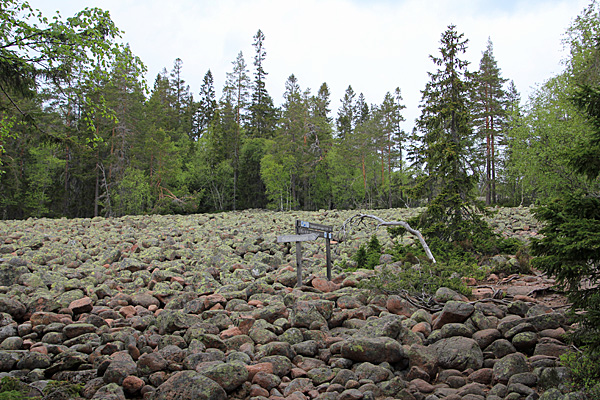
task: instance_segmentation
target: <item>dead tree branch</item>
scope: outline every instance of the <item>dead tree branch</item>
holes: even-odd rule
[[[366,214],[356,214],[345,221],[340,230],[340,236],[345,238],[346,234],[346,229],[348,225],[364,223],[365,218],[372,219],[378,222],[376,229],[377,229],[381,226],[401,226],[409,232],[416,236],[419,240],[428,258],[429,258],[435,265],[436,261],[420,231],[414,229],[410,227],[408,223],[404,221],[386,221],[374,215]]]

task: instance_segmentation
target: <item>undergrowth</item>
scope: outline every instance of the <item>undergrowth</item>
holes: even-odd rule
[[[393,238],[399,239],[391,249],[386,249],[386,253],[392,254],[393,267],[383,266],[378,274],[368,280],[361,281],[361,286],[377,292],[388,293],[408,292],[414,295],[433,294],[441,287],[446,287],[468,296],[472,292],[462,278],[473,278],[479,281],[484,280],[491,271],[498,274],[525,273],[530,271],[529,263],[530,258],[522,242],[512,238],[503,238],[493,233],[489,227],[481,225],[478,230],[472,230],[472,234],[466,239],[458,241],[449,241],[435,235],[427,239],[427,243],[438,262],[434,264],[429,260],[419,242],[406,244],[401,240],[406,231],[401,227],[388,228],[388,231]],[[352,259],[357,263],[357,268],[373,269],[379,262],[382,248],[374,234],[367,245],[362,245]],[[489,265],[491,257],[499,254],[516,254],[516,261],[494,268]]]
[[[362,244],[352,258],[356,263],[356,269],[363,268],[368,269],[372,269],[379,264],[380,257],[381,255],[382,247],[376,235],[372,235],[367,245]]]
[[[0,400],[16,400],[33,399],[26,395],[26,386],[22,382],[15,378],[11,377],[3,377],[0,381]]]
[[[13,377],[3,377],[0,381],[0,400],[65,400],[82,398],[80,396],[83,385],[79,384],[75,384],[65,381],[49,381],[45,388],[43,390],[43,397],[30,395],[30,389],[28,385]]]
[[[572,391],[582,391],[588,399],[600,399],[600,356],[591,352],[587,350],[580,353],[571,351],[560,356],[560,363],[570,370],[571,380],[570,384]]]

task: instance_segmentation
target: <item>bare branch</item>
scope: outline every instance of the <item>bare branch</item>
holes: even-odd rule
[[[419,240],[428,258],[429,258],[435,265],[436,261],[420,231],[414,229],[410,227],[408,223],[404,221],[386,221],[374,215],[366,214],[356,214],[345,221],[340,230],[340,237],[345,239],[346,233],[346,226],[354,224],[364,224],[364,219],[372,219],[378,222],[376,229],[377,229],[381,226],[401,226],[411,233],[415,235]]]

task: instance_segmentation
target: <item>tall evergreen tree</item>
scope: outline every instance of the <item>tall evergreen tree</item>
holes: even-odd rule
[[[182,75],[183,67],[183,61],[178,57],[174,62],[173,68],[170,74],[170,95],[171,105],[175,118],[173,122],[174,126],[173,138],[176,142],[181,139],[183,134],[192,139],[197,135],[194,131],[193,121],[194,107],[193,96],[190,92],[190,88],[185,82]]]
[[[233,191],[233,209],[237,210],[237,204],[240,150],[242,142],[242,123],[246,115],[248,103],[250,80],[248,76],[248,70],[241,50],[233,63],[233,71],[227,74],[227,78],[223,93],[224,101],[232,105],[235,116],[235,120],[236,124],[234,132],[228,132],[231,138],[233,149],[233,156],[232,161],[234,174]]]
[[[498,161],[498,145],[502,137],[502,133],[506,126],[506,93],[503,86],[507,79],[501,77],[499,68],[493,54],[493,46],[491,41],[488,37],[488,43],[480,62],[479,70],[474,76],[473,101],[473,120],[478,132],[479,140],[483,140],[484,156],[486,205],[496,204],[496,168]]]
[[[197,135],[195,139],[197,140],[209,126],[215,115],[217,104],[215,95],[214,82],[213,76],[211,70],[209,69],[204,76],[202,85],[200,89],[200,95],[195,121]]]
[[[466,52],[468,40],[464,39],[464,35],[457,32],[455,25],[450,25],[441,38],[440,56],[429,56],[439,69],[429,73],[430,80],[422,92],[421,115],[417,121],[418,131],[422,134],[421,143],[416,150],[416,158],[425,168],[426,173],[412,190],[413,194],[430,197],[426,210],[415,221],[429,237],[436,237],[444,241],[463,241],[469,239],[474,230],[484,227],[485,223],[475,213],[480,209],[474,193],[476,178],[469,170],[472,151],[472,137],[469,95],[468,62],[460,57]]]
[[[586,117],[591,129],[571,152],[569,162],[576,172],[586,176],[590,185],[588,189],[570,192],[536,209],[535,216],[545,223],[539,238],[534,238],[531,245],[532,251],[538,257],[531,261],[535,266],[556,277],[558,286],[566,291],[571,303],[572,318],[579,323],[574,336],[577,346],[587,346],[597,363],[600,356],[600,288],[598,284],[600,280],[600,200],[598,195],[600,170],[600,86],[591,86],[585,85],[578,88],[572,100],[578,108]],[[596,377],[592,382],[598,382]]]
[[[355,126],[356,116],[355,93],[350,84],[344,94],[344,96],[341,101],[341,105],[338,111],[338,116],[336,120],[337,133],[337,137],[343,140],[345,138],[351,136]]]
[[[382,116],[382,133],[384,137],[383,144],[381,149],[382,163],[382,186],[386,185],[383,172],[385,163],[387,162],[387,170],[388,174],[387,185],[388,198],[387,207],[392,208],[393,204],[392,177],[392,173],[395,169],[401,174],[403,167],[403,148],[406,135],[400,124],[405,120],[401,112],[405,108],[400,88],[396,88],[393,95],[389,92],[386,93],[384,100],[380,108]],[[397,194],[402,199],[402,192]]]
[[[515,162],[514,158],[519,156],[516,152],[514,140],[515,135],[513,132],[517,130],[523,122],[523,114],[521,106],[521,96],[512,80],[508,84],[506,92],[506,116],[507,114],[506,131],[503,144],[506,149],[500,161],[503,172],[503,182],[505,186],[504,192],[507,199],[507,204],[516,205],[522,205],[524,200],[522,180],[522,177],[514,166]]]
[[[256,53],[254,59],[254,65],[255,69],[254,76],[254,80],[252,84],[252,89],[251,104],[249,108],[249,132],[252,137],[269,138],[273,137],[276,121],[277,111],[273,104],[273,100],[267,91],[265,82],[267,74],[263,67],[263,63],[266,57],[266,51],[263,44],[265,37],[263,32],[259,29],[254,37],[254,45]]]

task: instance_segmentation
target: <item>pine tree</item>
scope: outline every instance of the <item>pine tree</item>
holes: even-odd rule
[[[442,34],[439,57],[429,56],[438,68],[435,72],[429,73],[430,79],[422,93],[421,115],[417,121],[417,130],[422,134],[421,145],[416,148],[416,161],[424,166],[426,174],[418,180],[417,184],[412,190],[413,195],[430,197],[427,208],[415,221],[427,236],[436,237],[446,242],[468,240],[473,231],[488,226],[475,214],[480,208],[474,193],[476,178],[469,170],[470,159],[472,154],[471,123],[469,96],[470,89],[467,68],[468,62],[460,57],[465,53],[468,41],[458,32],[453,24]]]
[[[480,62],[479,70],[474,76],[473,101],[473,121],[478,131],[479,139],[483,141],[485,166],[485,181],[486,205],[496,204],[496,168],[498,161],[498,146],[502,133],[506,126],[506,108],[507,104],[506,93],[503,88],[504,83],[508,80],[501,77],[499,68],[493,54],[493,46],[491,41],[488,37],[488,43]]]
[[[388,198],[388,208],[392,208],[392,171],[396,170],[401,174],[403,167],[403,143],[406,139],[406,134],[400,124],[405,120],[401,113],[404,107],[400,88],[396,88],[393,95],[387,91],[380,109],[382,116],[382,124],[384,139],[381,151],[382,157],[382,186],[386,185],[383,172],[386,161],[388,174],[387,184]],[[401,190],[398,197],[402,198]]]
[[[242,142],[242,123],[245,118],[248,105],[249,89],[250,81],[246,64],[241,50],[233,63],[233,72],[227,74],[227,79],[223,95],[224,101],[232,105],[235,115],[235,120],[236,124],[234,132],[228,132],[231,138],[233,149],[233,156],[232,161],[234,174],[233,191],[233,210],[237,210],[237,205],[239,166],[239,162],[240,150]]]

